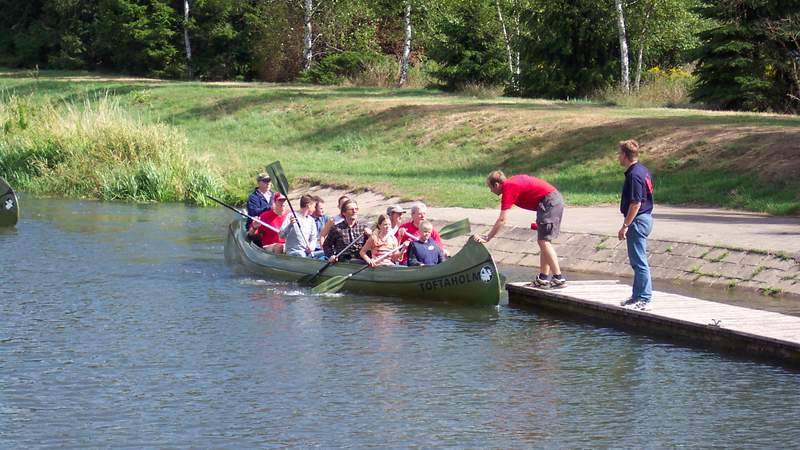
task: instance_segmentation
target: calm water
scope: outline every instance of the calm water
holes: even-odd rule
[[[225,225],[232,217],[223,210],[35,199],[22,197],[23,219],[16,232],[0,232],[0,253],[4,262],[0,278],[0,448],[62,447],[393,448],[666,447],[788,447],[800,442],[800,372],[671,344],[646,337],[509,308],[459,309],[360,296],[317,297],[304,288],[239,274],[223,264],[222,247]]]

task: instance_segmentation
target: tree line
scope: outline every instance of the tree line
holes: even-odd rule
[[[361,71],[372,64],[391,63],[396,68],[395,83],[405,85],[411,68],[423,68],[442,89],[458,89],[468,84],[502,86],[508,95],[560,98],[585,97],[613,85],[626,92],[640,88],[647,68],[691,67],[698,77],[692,95],[695,100],[716,108],[787,112],[800,111],[800,0],[255,0],[0,0],[0,66],[32,68],[108,70],[148,76],[184,79],[336,82],[338,75]]]

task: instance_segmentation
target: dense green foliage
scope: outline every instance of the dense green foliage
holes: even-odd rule
[[[443,15],[438,26],[438,32],[430,46],[430,57],[439,62],[442,66],[433,73],[440,79],[446,88],[453,89],[470,84],[493,85],[502,85],[510,80],[510,72],[507,64],[500,26],[496,19],[497,14],[490,2],[486,1],[460,2],[452,10],[451,14]]]
[[[719,22],[718,26],[701,34],[706,43],[702,48],[698,67],[700,82],[694,92],[695,99],[719,108],[761,111],[796,112],[800,109],[800,83],[798,68],[800,64],[800,0],[725,0],[704,9],[703,13]]]
[[[633,84],[650,69],[692,68],[697,62],[699,79],[694,98],[713,107],[796,112],[800,101],[799,64],[800,6],[797,0],[623,0],[628,58],[620,56],[617,13],[612,0],[314,0],[311,12],[298,0],[0,0],[0,66],[21,68],[102,70],[155,77],[213,80],[311,81],[317,83],[336,83],[390,85],[397,81],[399,60],[404,48],[405,5],[411,5],[411,64],[418,81],[407,85],[420,86],[420,80],[451,90],[504,90],[507,94],[556,98],[590,97],[620,84],[623,61],[628,59]],[[304,56],[307,52],[312,56],[309,74]]]
[[[360,76],[370,67],[379,64],[384,59],[382,55],[371,52],[357,52],[347,51],[326,56],[303,75],[303,80],[323,85],[331,85],[340,84],[346,79],[352,79]]]

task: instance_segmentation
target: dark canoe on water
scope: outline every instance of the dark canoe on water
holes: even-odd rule
[[[439,265],[418,267],[379,267],[365,270],[347,280],[343,289],[356,293],[427,300],[457,304],[476,305],[498,305],[502,283],[495,262],[485,246],[469,239],[464,247],[455,255]],[[326,263],[313,259],[267,253],[247,240],[244,220],[235,220],[229,226],[225,249],[225,262],[244,265],[249,271],[266,277],[298,282],[304,276],[316,274]],[[328,267],[316,280],[314,285],[335,276],[345,276],[365,266],[347,263],[339,263]]]
[[[0,177],[0,227],[12,227],[17,224],[19,217],[19,209],[16,195],[13,190],[4,178]]]

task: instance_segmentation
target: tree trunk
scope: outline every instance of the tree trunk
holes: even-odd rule
[[[411,49],[412,28],[411,21],[411,0],[406,0],[406,5],[404,17],[404,27],[405,33],[403,51],[400,66],[400,74],[398,84],[399,86],[403,86],[407,81],[408,72]]]
[[[635,78],[635,87],[636,91],[639,91],[640,87],[641,78],[643,62],[643,51],[645,44],[647,33],[647,29],[649,18],[656,6],[657,1],[655,1],[650,5],[650,7],[645,14],[639,41],[636,73]]]
[[[510,40],[508,35],[499,0],[495,0],[498,16],[501,26],[504,37],[507,53],[510,74],[513,78],[515,74],[514,66],[514,62],[512,54],[512,50]]]
[[[189,0],[184,0],[184,35],[185,47],[187,62],[187,76],[189,80],[193,80],[192,54],[191,50],[191,46],[188,27],[189,23],[189,11],[190,9]]]
[[[302,71],[304,72],[310,69],[313,59],[313,43],[312,26],[313,4],[313,0],[304,0],[304,46]]]
[[[626,34],[625,23],[623,9],[622,0],[614,0],[618,18],[618,33],[620,45],[621,80],[620,81],[621,86],[625,92],[630,92],[630,86],[629,61],[629,55]]]

